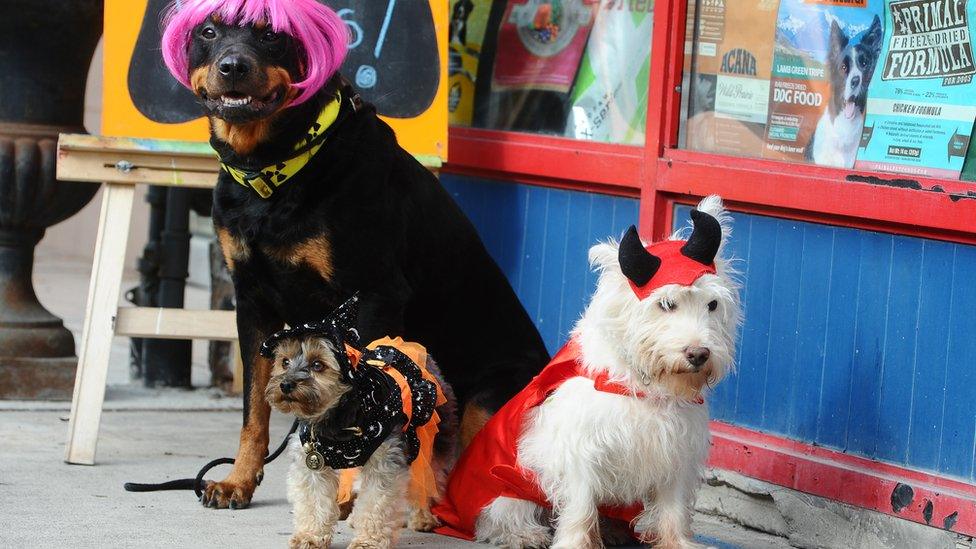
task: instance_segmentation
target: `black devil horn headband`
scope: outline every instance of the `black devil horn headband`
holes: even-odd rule
[[[693,231],[687,242],[675,241],[662,241],[646,247],[641,241],[635,226],[630,227],[621,240],[618,250],[618,260],[622,273],[630,280],[636,291],[640,287],[639,295],[644,296],[653,289],[647,286],[651,280],[655,279],[654,287],[670,283],[689,284],[704,272],[714,272],[713,264],[721,243],[722,230],[717,218],[698,210],[692,210]]]
[[[683,255],[705,265],[712,265],[721,245],[722,233],[721,226],[717,219],[709,214],[696,209],[691,211],[691,216],[693,223],[693,231],[687,242],[680,250]]]
[[[354,328],[359,313],[359,296],[358,292],[337,308],[324,319],[281,330],[268,338],[261,346],[260,354],[267,358],[273,357],[276,348],[282,340],[300,338],[314,335],[329,337],[340,351],[346,343],[358,348],[360,343],[358,333]]]
[[[620,242],[618,253],[618,261],[625,276],[638,286],[643,286],[648,283],[661,266],[661,259],[651,253],[646,249],[641,241],[635,226],[631,225]]]

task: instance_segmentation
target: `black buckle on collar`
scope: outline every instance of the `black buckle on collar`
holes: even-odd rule
[[[237,168],[240,172],[241,171],[246,181],[250,182],[257,179],[264,179],[264,173],[259,170],[252,170]]]

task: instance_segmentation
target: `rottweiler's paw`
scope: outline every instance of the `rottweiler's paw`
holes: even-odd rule
[[[331,536],[320,535],[310,532],[300,532],[295,534],[290,538],[289,543],[290,549],[328,549],[331,542]]]
[[[243,485],[225,480],[221,482],[208,482],[204,490],[201,499],[201,503],[206,507],[221,509],[229,508],[232,509],[242,509],[247,507],[250,503],[256,484]]]

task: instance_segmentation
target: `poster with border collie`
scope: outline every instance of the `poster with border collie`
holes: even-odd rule
[[[830,87],[829,99],[806,151],[806,159],[820,165],[853,168],[864,124],[868,90],[880,53],[883,34],[880,19],[876,14],[869,29],[856,37],[850,37],[840,27],[835,20],[831,22],[829,51],[825,71]]]
[[[776,23],[776,30],[770,86],[768,117],[764,139],[763,157],[786,162],[814,162],[820,164],[851,167],[857,154],[858,138],[863,123],[867,88],[879,56],[886,0],[780,0]],[[847,102],[853,96],[855,100],[852,111],[847,109]],[[861,93],[849,89],[854,82]]]

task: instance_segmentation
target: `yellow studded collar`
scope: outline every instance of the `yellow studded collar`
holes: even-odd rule
[[[335,99],[325,105],[303,138],[297,142],[290,157],[256,171],[242,169],[228,164],[222,161],[220,163],[222,169],[234,178],[236,182],[245,187],[252,189],[262,198],[267,199],[280,187],[297,174],[301,169],[305,167],[325,143],[328,131],[335,123],[341,110],[341,94],[337,91]],[[354,93],[350,100],[354,110],[358,110],[362,100]]]

